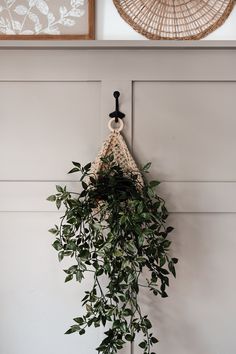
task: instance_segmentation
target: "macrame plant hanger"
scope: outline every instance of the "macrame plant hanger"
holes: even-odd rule
[[[120,166],[124,173],[133,172],[137,177],[137,187],[143,186],[143,179],[141,173],[138,168],[129,150],[121,133],[124,126],[123,119],[125,116],[125,114],[119,111],[119,99],[120,93],[116,90],[113,95],[114,95],[116,101],[115,104],[115,111],[109,114],[111,118],[108,124],[108,126],[110,133],[107,138],[103,144],[102,148],[93,164],[92,168],[92,172],[97,176],[98,172],[104,168],[104,164],[102,159],[112,154],[115,162]]]
[[[53,246],[59,253],[59,260],[63,260],[65,250],[72,250],[72,254],[67,255],[74,257],[79,264],[71,273],[71,266],[67,271],[66,282],[73,279],[74,273],[79,282],[84,278],[83,273],[88,270],[86,264],[91,265],[95,274],[93,287],[91,291],[86,291],[87,294],[83,300],[81,305],[90,304],[85,316],[73,319],[77,325],[72,325],[67,334],[77,332],[84,335],[86,327],[93,323],[95,327],[101,324],[106,325],[106,321],[113,321],[112,330],[104,333],[106,336],[97,349],[99,353],[114,352],[113,348],[121,349],[125,343],[130,342],[130,353],[134,354],[134,340],[136,333],[142,329],[144,340],[137,345],[144,349],[143,353],[150,353],[151,345],[158,342],[157,338],[153,337],[149,330],[152,326],[147,316],[138,311],[137,318],[134,316],[138,307],[139,277],[144,268],[151,273],[150,279],[146,279],[146,287],[156,295],[167,296],[165,290],[169,283],[168,279],[169,270],[175,277],[175,269],[174,264],[178,263],[178,258],[169,258],[168,252],[171,241],[165,239],[173,227],[165,227],[165,223],[168,213],[165,207],[165,201],[153,192],[159,181],[145,182],[129,150],[121,133],[124,126],[123,119],[125,115],[119,111],[119,92],[114,92],[116,102],[115,111],[111,113],[108,125],[110,132],[93,164],[87,164],[83,169],[78,162],[73,162],[74,167],[69,173],[82,172],[81,182],[83,191],[74,197],[61,186],[57,186],[58,193],[49,197],[48,200],[55,202],[59,210],[62,201],[67,208],[60,224],[50,231],[57,236]],[[130,317],[121,335],[122,345],[120,343],[120,326],[115,330],[114,322],[118,316],[123,324],[126,317]],[[97,278],[104,274],[107,280],[103,286],[107,289],[104,293]],[[111,299],[110,305],[104,308],[104,296]],[[94,291],[99,286],[101,295],[94,298]],[[117,293],[124,293],[124,298],[116,297]],[[97,319],[97,313],[101,312],[105,315]],[[88,232],[83,226],[88,223]],[[83,181],[84,177],[88,178],[87,183]],[[109,313],[114,310],[114,317]],[[123,261],[129,265],[124,267]]]
[[[125,141],[121,133],[124,127],[123,119],[126,115],[119,110],[119,102],[120,92],[116,90],[113,94],[115,101],[115,111],[109,114],[110,120],[108,126],[110,133],[107,138],[104,142],[102,147],[97,157],[92,166],[92,170],[93,174],[97,175],[99,171],[104,168],[104,164],[101,159],[106,157],[110,155],[113,155],[115,161],[122,169],[124,173],[129,172],[133,172],[137,177],[136,181],[137,185],[137,188],[141,188],[144,184],[143,178],[141,173],[137,166],[137,165],[129,150]],[[134,354],[134,343],[131,341],[130,346],[131,354]]]

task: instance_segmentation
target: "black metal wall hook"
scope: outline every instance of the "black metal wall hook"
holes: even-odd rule
[[[119,91],[115,91],[113,94],[113,97],[114,95],[116,101],[115,102],[115,111],[109,114],[109,115],[111,118],[115,118],[115,122],[117,123],[118,122],[118,118],[123,119],[125,116],[125,114],[119,111],[119,99],[120,93]]]

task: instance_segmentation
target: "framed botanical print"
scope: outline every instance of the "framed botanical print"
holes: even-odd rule
[[[18,39],[43,40],[51,39],[55,40],[80,39],[94,39],[95,25],[95,0],[0,0],[0,40]]]

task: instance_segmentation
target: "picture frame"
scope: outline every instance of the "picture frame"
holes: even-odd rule
[[[95,0],[0,0],[0,40],[91,40],[95,39]]]

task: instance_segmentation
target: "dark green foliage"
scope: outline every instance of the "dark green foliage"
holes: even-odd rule
[[[156,195],[155,188],[160,183],[156,181],[146,182],[144,186],[138,185],[137,176],[132,173],[124,173],[118,165],[113,161],[113,156],[103,159],[104,169],[95,177],[91,172],[91,163],[82,168],[79,163],[73,162],[74,167],[69,173],[79,172],[82,189],[81,193],[72,193],[67,191],[66,187],[55,186],[58,193],[48,198],[49,201],[55,202],[58,209],[63,205],[66,211],[61,219],[60,225],[49,230],[56,238],[53,246],[58,252],[58,257],[60,261],[65,257],[71,257],[75,259],[75,264],[65,271],[66,275],[66,282],[76,279],[80,283],[84,278],[86,272],[92,272],[94,276],[94,283],[92,289],[86,291],[82,303],[86,310],[85,316],[74,319],[75,324],[65,333],[69,334],[77,332],[81,335],[85,333],[86,328],[92,326],[98,327],[101,325],[109,328],[105,333],[105,338],[97,349],[98,353],[109,354],[117,353],[123,346],[125,342],[132,342],[139,331],[145,337],[139,345],[145,354],[155,353],[151,351],[151,346],[159,341],[150,332],[152,325],[147,316],[142,314],[138,301],[139,287],[144,287],[155,295],[167,297],[166,289],[169,285],[169,273],[175,274],[175,265],[178,259],[169,257],[168,252],[171,242],[167,238],[168,234],[172,231],[173,227],[164,227],[168,214],[163,200]],[[150,167],[150,163],[143,168],[142,172],[147,172]],[[105,276],[107,285],[103,287],[101,279]],[[141,276],[145,270],[145,283]]]

